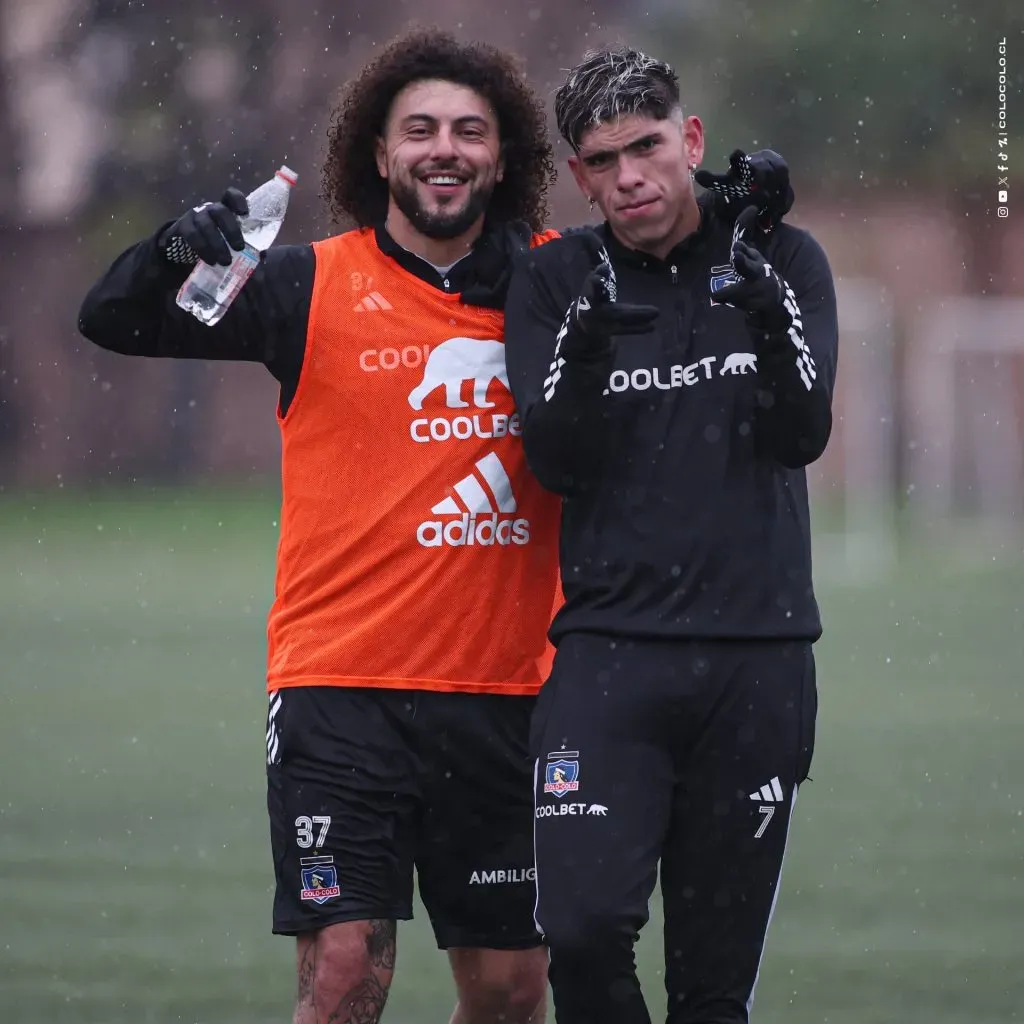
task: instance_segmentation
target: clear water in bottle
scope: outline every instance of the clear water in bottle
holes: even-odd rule
[[[249,214],[239,220],[246,248],[238,252],[232,251],[232,262],[229,267],[213,266],[199,261],[178,292],[177,304],[205,324],[212,326],[222,318],[259,263],[261,253],[270,248],[282,225],[291,191],[298,178],[287,166],[282,166],[271,180],[263,184],[247,197]]]

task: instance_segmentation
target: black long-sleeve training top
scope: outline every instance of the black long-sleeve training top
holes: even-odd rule
[[[570,631],[598,632],[625,638],[819,639],[821,622],[812,584],[810,522],[805,467],[823,453],[832,427],[831,403],[837,363],[838,335],[834,285],[825,253],[808,232],[783,224],[774,231],[762,252],[791,288],[800,311],[791,334],[767,339],[752,332],[742,311],[710,302],[713,286],[729,278],[732,226],[715,218],[701,199],[701,226],[663,260],[625,248],[605,225],[597,229],[615,268],[619,302],[655,305],[662,311],[650,334],[617,337],[609,346],[564,329],[567,309],[579,294],[594,261],[579,235],[567,235],[523,255],[512,278],[506,306],[506,359],[529,465],[543,485],[563,495],[561,566],[566,603],[551,626],[554,642]]]
[[[233,303],[229,315],[213,326],[204,325],[176,304],[176,292],[193,268],[168,262],[160,247],[160,239],[169,227],[169,222],[149,237],[129,247],[93,285],[80,307],[78,326],[82,334],[103,349],[134,356],[257,362],[264,364],[280,385],[280,409],[285,413],[296,391],[304,357],[316,263],[312,245],[273,245]],[[440,290],[474,296],[479,305],[491,305],[486,292],[501,294],[501,278],[507,274],[508,257],[503,254],[501,232],[484,236],[473,250],[441,276],[433,266],[395,242],[381,224],[374,228],[379,248],[408,271]]]

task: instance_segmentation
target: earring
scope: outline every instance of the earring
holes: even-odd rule
[[[689,176],[690,180],[693,181],[695,177],[695,165],[690,164],[688,168]]]
[[[595,200],[592,196],[588,196],[589,206],[590,211],[593,212],[595,205]]]

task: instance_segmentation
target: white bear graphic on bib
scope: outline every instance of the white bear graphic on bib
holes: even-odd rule
[[[510,391],[505,362],[504,344],[495,340],[484,340],[461,337],[454,337],[443,342],[431,351],[426,361],[422,380],[410,394],[408,400],[414,410],[421,410],[426,397],[438,388],[443,387],[448,408],[467,408],[469,404],[461,399],[462,382],[469,380],[473,382],[473,404],[479,408],[491,408],[496,404],[487,400],[487,392],[492,380],[498,380]]]

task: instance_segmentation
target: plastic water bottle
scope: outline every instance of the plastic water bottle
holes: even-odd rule
[[[200,260],[178,292],[176,303],[205,324],[212,326],[222,318],[259,263],[261,253],[268,249],[275,239],[283,222],[291,191],[297,181],[297,175],[286,166],[282,166],[272,179],[260,186],[247,197],[249,214],[239,220],[245,244],[243,251],[232,251],[232,263],[227,267],[210,265]]]

